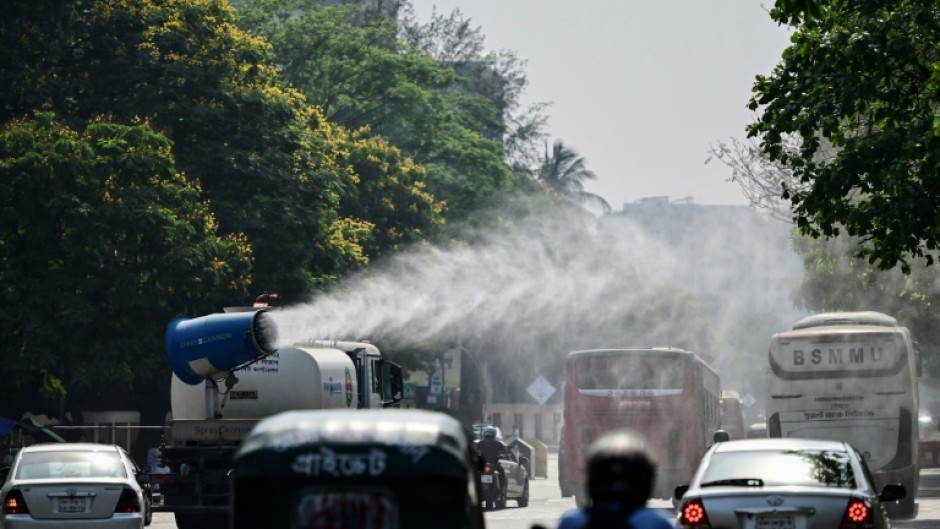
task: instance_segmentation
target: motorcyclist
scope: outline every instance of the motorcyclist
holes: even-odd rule
[[[478,451],[480,456],[483,461],[490,464],[496,475],[497,486],[501,496],[504,491],[505,481],[505,472],[499,460],[508,457],[508,449],[504,443],[496,438],[496,428],[489,426],[483,429],[482,438],[478,443]]]
[[[589,507],[569,511],[562,516],[557,529],[618,528],[645,529],[672,529],[673,525],[670,520],[655,510],[645,507],[652,492],[656,471],[656,465],[644,440],[636,434],[627,430],[617,430],[601,436],[588,449],[586,455],[587,492],[591,503]]]

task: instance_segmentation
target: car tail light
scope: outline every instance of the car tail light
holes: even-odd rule
[[[8,493],[4,502],[4,514],[29,514],[29,510],[20,491],[18,490],[13,490]]]
[[[683,529],[710,529],[711,527],[701,499],[695,498],[687,501],[683,504],[679,514],[679,526]]]
[[[115,509],[115,513],[131,513],[140,512],[140,503],[137,495],[133,490],[125,488],[122,493]]]
[[[874,527],[874,517],[872,511],[871,503],[858,498],[853,498],[849,501],[840,529],[870,529]]]

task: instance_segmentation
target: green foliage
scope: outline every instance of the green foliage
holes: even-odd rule
[[[250,30],[265,36],[272,44],[282,75],[312,103],[321,107],[326,117],[352,130],[368,129],[426,168],[426,191],[446,204],[445,215],[449,221],[464,220],[499,195],[513,189],[515,180],[506,166],[501,142],[505,129],[500,107],[494,104],[494,94],[484,94],[469,85],[467,78],[423,55],[403,49],[395,38],[398,28],[394,19],[370,14],[357,5],[319,6],[320,2],[298,0],[250,1],[240,8],[240,23]],[[492,69],[477,65],[477,76],[496,77]]]
[[[825,7],[823,0],[776,0],[773,8],[770,13],[772,18],[782,24],[794,25],[798,23],[820,17]]]
[[[346,159],[357,181],[352,191],[343,197],[339,212],[344,218],[359,219],[371,224],[369,242],[363,242],[364,251],[369,258],[375,258],[426,240],[438,232],[443,222],[442,213],[444,206],[425,190],[424,169],[379,138],[357,133],[348,137],[346,143],[348,155]]]
[[[936,51],[940,28],[935,22],[940,2],[838,0],[826,3],[816,2],[777,2],[778,15],[797,24],[788,49],[771,75],[757,77],[749,107],[761,114],[749,128],[749,136],[760,138],[762,151],[771,159],[792,171],[796,179],[806,186],[785,187],[783,195],[792,203],[794,217],[802,233],[815,237],[837,235],[843,231],[861,241],[859,254],[884,269],[899,265],[908,272],[912,257],[931,265],[940,243],[940,210],[936,206],[940,189],[940,154],[936,109],[940,97]],[[796,150],[786,148],[787,139],[795,135],[802,141]],[[813,16],[799,15],[800,8]]]
[[[225,1],[191,0],[109,2],[102,0],[80,0],[68,3],[7,1],[0,46],[10,52],[0,75],[0,92],[6,94],[0,116],[5,120],[27,114],[37,107],[53,108],[66,122],[78,128],[94,115],[107,114],[115,122],[130,123],[140,115],[173,142],[173,152],[178,168],[199,182],[212,207],[222,233],[244,234],[254,251],[253,290],[279,291],[287,300],[299,298],[323,281],[340,274],[350,263],[341,259],[319,258],[315,250],[331,252],[331,232],[341,194],[352,184],[348,173],[336,160],[338,150],[328,123],[308,106],[300,93],[283,88],[275,68],[269,63],[270,45],[236,28],[234,12]],[[356,255],[356,240],[344,240],[354,247],[338,249],[337,254]]]
[[[0,258],[0,362],[5,376],[0,391],[0,401],[12,406],[25,394],[35,400],[37,388],[50,398],[74,396],[87,402],[161,389],[167,379],[162,337],[167,322],[181,309],[208,311],[228,300],[246,295],[250,271],[250,251],[243,236],[218,236],[216,223],[196,184],[176,170],[169,141],[145,124],[121,125],[102,120],[91,121],[83,132],[71,129],[56,121],[52,113],[38,113],[34,119],[10,121],[0,132]]]
[[[584,181],[597,178],[595,174],[587,169],[586,160],[578,155],[574,150],[566,146],[559,140],[554,143],[550,153],[546,144],[545,153],[536,175],[537,180],[564,199],[569,201],[579,206],[595,206],[605,213],[609,213],[611,208],[604,198],[584,190]]]

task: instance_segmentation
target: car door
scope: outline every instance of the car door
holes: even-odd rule
[[[509,497],[515,497],[522,494],[524,483],[524,475],[525,469],[519,463],[514,453],[508,450],[503,458],[499,459],[501,464],[507,477],[507,492]]]

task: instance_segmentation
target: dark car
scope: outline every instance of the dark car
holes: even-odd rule
[[[495,508],[506,508],[506,501],[516,501],[519,507],[527,507],[529,502],[529,476],[526,466],[529,460],[524,456],[518,457],[512,450],[507,448],[506,452],[499,459],[507,480],[507,488],[505,497],[496,502]]]
[[[729,441],[715,444],[703,457],[691,483],[676,488],[675,498],[681,500],[677,527],[682,528],[718,527],[728,529],[817,529],[842,527],[884,529],[890,527],[884,503],[903,499],[906,493],[903,485],[888,485],[880,492],[875,489],[869,469],[858,451],[846,442],[789,438],[766,438]]]

